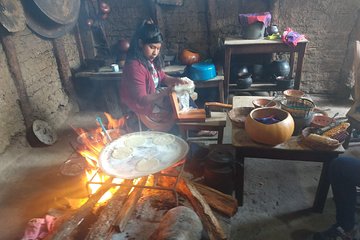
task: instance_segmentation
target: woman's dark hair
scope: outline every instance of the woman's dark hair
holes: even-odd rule
[[[143,54],[142,48],[139,43],[139,40],[141,40],[143,44],[159,43],[163,43],[163,37],[157,25],[151,21],[145,20],[137,29],[131,40],[129,49],[127,55],[126,62],[128,62],[135,59],[139,60],[142,64],[150,70],[151,67],[148,61]],[[162,57],[160,55],[155,58],[153,63],[158,70],[164,65]]]

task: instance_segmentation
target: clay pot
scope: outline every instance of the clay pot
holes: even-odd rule
[[[197,53],[191,51],[187,49],[185,49],[181,52],[180,57],[180,62],[185,65],[190,65],[196,63],[200,61],[200,55]]]
[[[290,72],[290,64],[285,60],[274,60],[270,65],[270,71],[272,75],[279,76],[288,76]]]
[[[289,78],[282,76],[277,76],[279,77],[275,77],[275,82],[277,86],[278,87],[284,89],[290,89],[294,87],[294,80],[293,78]]]
[[[277,105],[278,104],[274,101],[270,99],[260,98],[258,99],[256,99],[252,101],[253,104],[255,108],[268,107],[276,107]]]
[[[245,66],[241,66],[236,63],[232,63],[230,69],[230,83],[236,83],[238,77],[246,73],[249,73],[248,68]]]
[[[130,46],[130,42],[128,40],[124,39],[120,39],[118,42],[118,47],[120,52],[125,53],[127,52]]]
[[[252,74],[248,73],[243,73],[245,74],[241,74],[238,78],[236,84],[237,82],[237,87],[241,89],[245,89],[250,87],[253,81],[252,80]]]
[[[262,108],[257,108],[252,111],[247,118],[245,122],[245,129],[247,133],[252,140],[256,142],[261,143],[268,145],[276,145],[286,141],[292,136],[294,129],[294,121],[291,115],[287,112],[278,108],[273,108],[266,107]],[[280,121],[274,123],[268,124],[260,122],[257,119],[269,118],[270,117],[274,118]]]
[[[244,31],[243,36],[244,39],[259,39],[264,37],[265,27],[264,23],[260,22],[255,22],[253,23],[248,25],[244,27]]]
[[[204,170],[204,176],[205,184],[226,194],[231,194],[234,188],[233,176],[234,174],[233,164],[234,160],[232,153],[224,149],[218,148],[220,149],[215,149],[210,152],[207,157]]]

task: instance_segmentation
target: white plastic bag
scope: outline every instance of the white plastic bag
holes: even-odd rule
[[[174,86],[174,91],[176,92],[179,102],[181,112],[182,111],[188,111],[190,108],[189,102],[190,100],[190,95],[193,95],[195,87],[193,81],[186,77],[181,78],[181,79],[189,83],[185,84],[183,84]]]

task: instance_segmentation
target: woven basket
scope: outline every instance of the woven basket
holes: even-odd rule
[[[280,102],[281,104],[281,109],[282,109],[288,112],[294,117],[299,118],[303,118],[307,117],[310,113],[315,107],[315,104],[311,100],[304,98],[301,98],[297,99],[285,99]]]
[[[249,114],[254,108],[252,107],[238,107],[233,109],[228,112],[229,119],[231,120],[233,126],[239,127],[240,128],[244,128],[245,126],[245,122],[246,118]]]

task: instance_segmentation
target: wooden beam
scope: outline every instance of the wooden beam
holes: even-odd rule
[[[32,109],[26,90],[26,88],[21,71],[20,65],[18,60],[15,46],[14,41],[11,34],[7,32],[3,29],[4,30],[0,30],[1,40],[4,52],[6,56],[9,71],[14,82],[18,95],[20,103],[20,109],[23,115],[26,128],[31,128],[34,118],[33,119]]]
[[[64,45],[63,38],[57,38],[52,40],[54,53],[58,68],[59,76],[66,93],[68,94],[69,98],[73,100],[74,101],[76,100],[76,96],[74,88],[71,79],[71,74],[69,62],[66,54]]]

